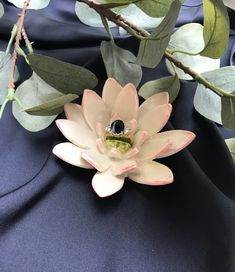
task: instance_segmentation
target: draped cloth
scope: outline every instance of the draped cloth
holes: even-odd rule
[[[224,137],[233,137],[234,133],[217,127],[214,123],[199,115],[193,108],[193,98],[197,84],[192,81],[182,81],[180,94],[173,104],[173,113],[165,129],[186,129],[194,132],[197,137],[188,148],[170,157],[159,161],[171,168],[174,174],[174,183],[166,186],[146,186],[127,180],[122,190],[113,196],[103,199],[96,196],[91,187],[91,179],[96,171],[77,168],[59,160],[51,152],[53,146],[65,140],[54,124],[42,132],[32,133],[22,128],[13,117],[9,104],[0,123],[0,272],[50,272],[54,271],[69,272],[141,272],[235,272],[235,173],[234,164],[224,142]],[[49,6],[41,10],[31,10],[27,12],[25,26],[31,41],[34,41],[35,52],[43,54],[86,67],[93,71],[100,80],[96,91],[100,93],[106,77],[105,70],[99,47],[101,41],[108,38],[104,29],[86,26],[79,21],[74,12],[75,0],[51,0]],[[12,26],[16,21],[19,10],[8,2],[2,0],[6,13],[0,20],[0,46],[2,51],[6,46]],[[186,1],[180,12],[176,27],[189,22],[202,22],[202,1]],[[168,75],[164,59],[156,69],[143,69],[144,73],[141,85],[147,81]],[[235,39],[235,23],[231,23],[231,31],[229,47],[221,62],[223,66],[234,64]],[[113,29],[114,36],[119,46],[137,52],[139,43],[132,37],[119,37],[118,30]],[[22,81],[29,77],[31,71],[24,62],[20,59],[19,68]],[[229,10],[231,22],[235,20],[235,11]]]

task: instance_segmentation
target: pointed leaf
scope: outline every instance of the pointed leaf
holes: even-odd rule
[[[232,106],[234,102],[234,97],[231,104],[230,99],[223,97],[221,102],[221,97],[214,93],[203,85],[202,84],[198,84],[196,92],[194,98],[194,106],[197,111],[204,116],[209,119],[217,123],[222,124],[222,122],[224,126],[229,128],[233,124],[229,123],[233,120],[234,116],[232,114]],[[213,71],[207,72],[202,74],[202,76],[214,85],[221,89],[228,94],[232,94],[234,92],[235,80],[235,66],[224,67]],[[224,120],[221,119],[221,115]]]
[[[42,9],[48,6],[48,5],[50,1],[51,0],[31,0],[29,4],[28,9],[33,9],[37,10],[38,9]],[[15,5],[16,7],[21,8],[23,7],[25,0],[9,0],[7,1]]]
[[[225,141],[231,154],[234,161],[235,163],[235,138],[229,138],[231,139],[226,139]]]
[[[153,68],[157,66],[161,59],[169,42],[171,34],[176,22],[179,12],[181,6],[180,2],[177,0],[172,3],[172,4],[169,11],[166,16],[157,28],[152,32],[150,36],[141,41],[137,58],[137,63],[141,65],[146,67]]]
[[[95,75],[89,70],[79,66],[64,62],[54,58],[42,55],[34,54],[29,54],[27,57],[34,72],[38,74],[44,81],[58,90],[65,94],[71,93],[80,94],[87,88],[92,89],[97,85],[98,81]]]
[[[174,1],[175,0],[140,0],[135,2],[135,4],[147,14],[152,17],[163,17],[168,11],[171,5]],[[181,3],[185,2],[184,1],[181,0]]]
[[[136,61],[136,57],[129,51],[121,48],[112,42],[102,41],[101,46],[101,51],[105,66],[108,77],[112,77],[116,79],[122,85],[124,85],[131,82],[132,83],[136,86],[138,86],[141,80],[142,76],[142,70],[140,66],[134,63]]]
[[[167,92],[169,93],[169,102],[172,103],[176,98],[179,92],[180,88],[180,82],[177,75],[173,76],[169,76],[161,78],[156,80],[150,81],[146,83],[141,87],[139,91],[139,95],[146,99],[150,97],[155,94],[166,91]]]
[[[78,98],[78,96],[74,94],[66,94],[68,95],[63,95],[53,99],[41,104],[30,108],[24,109],[24,111],[32,115],[46,116],[55,115],[59,114],[59,113],[63,112],[63,107],[65,104],[70,102]]]
[[[8,83],[10,71],[11,61],[11,54],[5,55],[5,52],[1,52],[0,50],[0,105],[2,104],[6,97],[8,93]],[[14,76],[14,80],[17,81],[19,78],[19,74],[17,69],[16,68]]]
[[[221,57],[226,51],[228,44],[229,35],[230,29],[229,19],[226,7],[224,5],[222,0],[203,0],[204,18],[204,25],[203,34],[205,43],[205,47],[201,53],[201,55],[216,59]]]
[[[182,26],[172,35],[169,44],[168,49],[172,50],[181,50],[193,53],[197,53],[203,50],[204,46],[203,33],[203,25],[196,23],[191,23]],[[198,73],[200,74],[208,71],[218,69],[220,66],[220,59],[213,59],[206,57],[198,55],[193,56],[177,52],[173,54],[174,58],[178,60],[183,63],[186,67],[190,67]],[[174,75],[176,71],[180,79],[189,80],[193,78],[184,72],[184,71],[176,67],[175,66],[175,71],[170,62],[166,59],[166,65],[169,72]]]
[[[50,86],[34,73],[29,79],[25,81],[17,88],[15,93],[16,97],[20,100],[24,107],[25,108],[30,108],[48,101],[61,96],[63,94]],[[49,116],[34,116],[22,111],[22,107],[21,109],[15,100],[13,103],[13,114],[17,121],[26,129],[33,132],[39,131],[49,126],[53,121],[57,115]]]

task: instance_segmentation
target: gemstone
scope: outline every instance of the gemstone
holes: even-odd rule
[[[125,129],[125,125],[123,121],[121,120],[117,120],[113,121],[110,127],[113,134],[120,134],[124,133]]]

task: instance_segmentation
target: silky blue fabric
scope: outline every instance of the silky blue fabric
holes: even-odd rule
[[[101,199],[96,196],[91,187],[91,180],[96,171],[82,169],[66,164],[50,153],[54,145],[65,140],[54,124],[42,132],[30,133],[23,129],[12,116],[9,104],[0,123],[0,272],[134,272],[235,272],[235,173],[234,164],[222,137],[233,137],[235,132],[220,129],[212,122],[199,115],[193,108],[193,97],[197,83],[182,81],[180,94],[173,104],[173,113],[165,129],[187,129],[193,131],[197,136],[194,142],[186,149],[171,157],[159,160],[171,168],[175,177],[175,182],[171,185],[156,187],[141,185],[127,180],[123,189],[115,195],[106,199]],[[100,93],[106,76],[99,48],[100,42],[108,37],[102,28],[91,28],[80,23],[74,12],[75,0],[51,0],[47,8],[35,11],[31,10],[27,12],[25,27],[30,38],[34,43],[35,52],[55,57],[75,64],[79,64],[92,70],[100,80],[96,91]],[[7,1],[2,1],[6,13],[0,20],[0,48],[5,48],[12,26],[16,20],[19,10]],[[202,22],[202,1],[185,1],[177,23],[177,27],[188,22]],[[144,73],[142,83],[168,74],[163,60],[156,69],[143,69]],[[114,28],[114,35],[119,46],[130,49],[136,53],[138,49],[138,42],[132,37],[120,37]],[[231,35],[228,50],[222,61],[222,65],[234,65],[235,35],[231,24]],[[21,58],[19,65],[21,81],[29,77],[31,71]],[[235,19],[235,13],[230,9],[229,14],[232,23]]]

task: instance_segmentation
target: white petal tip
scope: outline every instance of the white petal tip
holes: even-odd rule
[[[101,198],[104,198],[112,195],[121,190],[124,184],[124,178],[122,177],[117,177],[113,176],[111,172],[109,171],[105,172],[97,172],[93,178],[92,181],[92,186],[97,195]]]

